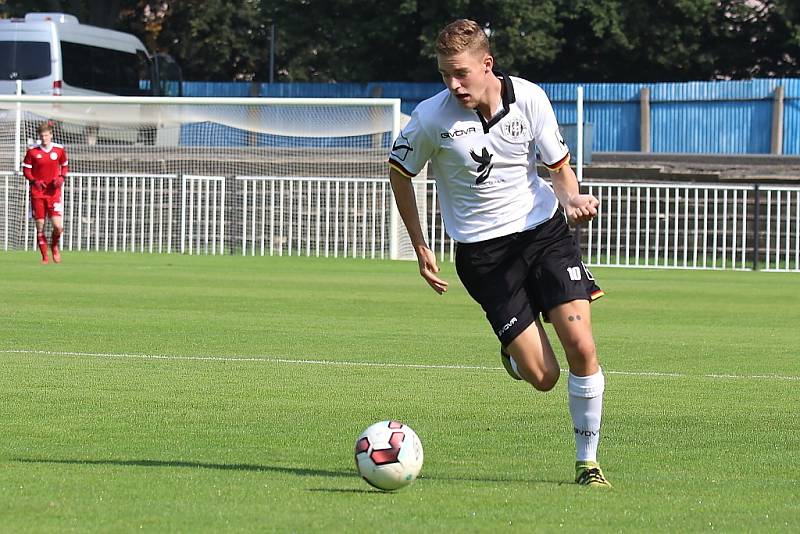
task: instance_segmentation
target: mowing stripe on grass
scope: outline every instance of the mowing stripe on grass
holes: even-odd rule
[[[194,356],[110,353],[102,353],[9,349],[0,349],[0,353],[60,356],[83,356],[90,357],[177,361],[248,362],[342,366],[393,368],[422,369],[467,370],[501,370],[503,367],[458,365],[411,364],[405,363],[338,361],[330,360],[308,359],[292,359],[272,357],[228,356]],[[670,378],[708,378],[712,379],[800,381],[800,376],[712,374],[694,375],[683,373],[648,371],[617,371],[604,369],[604,374],[627,376]],[[560,371],[567,372],[566,368]]]

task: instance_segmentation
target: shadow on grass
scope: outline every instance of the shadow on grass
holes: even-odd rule
[[[333,478],[361,478],[354,470],[342,470],[338,471],[306,468],[299,468],[253,464],[233,464],[160,460],[101,460],[13,458],[12,461],[22,463],[97,466],[148,467],[183,468],[208,469],[228,471],[267,472],[284,473],[301,476],[317,476]],[[535,484],[556,485],[571,484],[571,481],[563,480],[534,479],[515,477],[480,477],[438,476],[422,475],[419,480],[491,483],[501,483]],[[366,490],[334,489],[318,488],[310,491],[329,492],[350,492],[383,493],[378,491]]]
[[[157,460],[95,460],[63,459],[34,459],[16,458],[11,461],[24,463],[61,464],[70,465],[142,467],[194,468],[237,471],[260,472],[272,472],[285,473],[304,476],[347,477],[357,477],[356,473],[352,471],[336,471],[316,469],[272,466],[253,464],[232,464],[197,462]]]
[[[306,490],[306,491],[314,493],[334,493],[345,494],[349,493],[356,494],[384,494],[391,495],[391,492],[383,492],[379,490],[375,489],[368,488],[364,489],[352,489],[330,488],[314,488]]]

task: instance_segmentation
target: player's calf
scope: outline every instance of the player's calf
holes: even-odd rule
[[[539,391],[550,391],[556,384],[560,375],[560,367],[545,333],[537,321],[531,324],[520,333],[507,345],[502,346],[501,357],[504,366],[512,377],[518,376]]]
[[[60,246],[59,248],[60,239],[63,229],[56,226],[53,230],[51,237],[51,247],[54,263],[61,263]]]
[[[37,240],[42,259],[40,263],[45,264],[49,263],[48,254],[48,244],[43,232],[37,232]]]
[[[554,359],[551,365],[543,363],[536,365],[531,365],[523,358],[515,358],[509,354],[506,349],[501,348],[501,360],[506,370],[511,377],[517,380],[523,380],[532,385],[535,389],[545,392],[551,390],[556,384],[560,375],[560,369]]]

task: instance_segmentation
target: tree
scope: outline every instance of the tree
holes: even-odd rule
[[[524,74],[531,64],[549,63],[554,62],[562,45],[561,39],[556,36],[561,24],[556,16],[557,12],[557,0],[544,0],[533,2],[526,0],[461,0],[456,2],[427,4],[421,9],[425,15],[423,31],[420,38],[423,43],[423,53],[430,63],[434,65],[434,45],[439,30],[447,23],[457,18],[471,18],[484,27],[489,36],[493,55],[499,68],[511,74]],[[439,78],[434,69],[433,75]]]
[[[713,54],[717,61],[714,78],[789,77],[800,75],[800,6],[788,0],[768,0],[744,3],[731,0],[720,1],[720,8],[717,12],[717,26],[720,31]]]
[[[800,38],[798,27],[798,8],[789,0],[742,1],[738,0],[632,0],[625,2],[618,0],[562,0],[559,15],[562,22],[560,37],[564,45],[557,58],[545,74],[548,81],[583,81],[640,82],[702,80],[767,76],[797,76]]]
[[[528,0],[452,0],[445,2],[398,0],[390,4],[381,0],[331,0],[326,2],[310,0],[288,0],[264,5],[265,18],[277,24],[280,79],[288,81],[365,81],[386,80],[435,81],[439,79],[436,70],[433,46],[438,31],[447,23],[459,17],[476,19],[491,35],[495,51],[504,69],[512,69],[529,59],[552,60],[559,46],[548,38],[556,25],[554,0],[540,0],[535,6]]]
[[[360,82],[377,81],[438,81],[433,46],[440,27],[456,18],[473,18],[489,33],[498,68],[539,81],[618,81],[640,82],[698,80],[776,76],[800,76],[800,7],[795,0],[503,0],[237,0],[0,0],[0,16],[21,16],[30,11],[60,11],[75,14],[82,22],[132,32],[142,38],[150,50],[169,53],[180,63],[186,80],[268,80],[270,29],[276,27],[276,81]]]
[[[123,11],[122,18],[133,31],[143,37],[150,49],[171,54],[182,67],[184,78],[190,80],[225,81],[264,79],[267,56],[268,28],[261,16],[259,0],[240,0],[233,5],[225,0],[185,0],[178,2],[140,0],[135,6]]]

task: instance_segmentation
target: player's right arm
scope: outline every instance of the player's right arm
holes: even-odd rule
[[[30,150],[28,150],[23,161],[22,166],[23,174],[26,179],[30,182],[34,182],[36,179],[33,173],[33,168],[32,164],[33,160],[32,155]]]
[[[33,156],[30,149],[26,154],[22,164],[23,174],[30,184],[31,188],[38,190],[45,190],[45,182],[38,178],[34,172],[33,165]]]
[[[389,177],[398,210],[407,230],[418,261],[420,275],[424,278],[434,291],[441,294],[447,291],[448,283],[437,276],[439,269],[435,255],[426,243],[419,219],[414,188],[411,179],[400,172],[394,167],[390,167]]]
[[[428,247],[420,224],[414,188],[411,179],[423,170],[428,161],[432,158],[437,147],[432,141],[423,123],[427,113],[420,111],[426,106],[424,101],[414,111],[410,119],[393,143],[388,162],[390,167],[390,180],[398,210],[408,232],[418,260],[420,274],[435,292],[442,295],[447,289],[448,283],[437,276],[439,270],[434,252]]]

